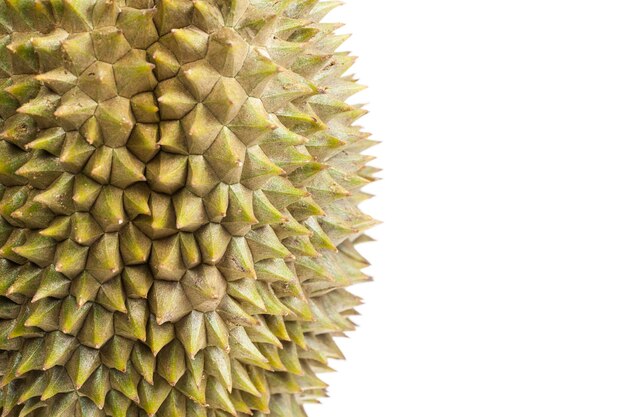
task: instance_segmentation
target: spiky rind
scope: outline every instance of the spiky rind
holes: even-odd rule
[[[362,231],[376,223],[356,207],[367,195],[360,190],[376,173],[361,152],[374,143],[352,123],[365,113],[361,107],[346,104],[345,99],[362,88],[345,73],[354,59],[335,50],[346,37],[333,33],[337,26],[319,22],[338,2],[310,0],[38,0],[30,1],[0,0],[0,413],[1,417],[112,416],[222,417],[228,415],[304,417],[303,404],[325,395],[325,385],[314,372],[327,369],[328,359],[343,358],[332,338],[355,328],[350,318],[361,301],[344,288],[369,279],[360,270],[368,264],[353,247],[366,238]]]

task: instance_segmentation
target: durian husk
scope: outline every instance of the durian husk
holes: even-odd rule
[[[347,104],[346,99],[363,88],[347,72],[355,58],[337,50],[346,37],[335,33],[337,26],[319,21],[340,2],[305,0],[0,0],[0,417],[112,416],[212,417],[247,416],[305,417],[303,405],[325,396],[326,384],[315,374],[330,370],[328,360],[344,358],[333,338],[355,329],[351,318],[362,301],[345,288],[370,279],[361,270],[369,264],[354,247],[369,238],[363,232],[377,222],[357,208],[369,195],[361,190],[377,173],[362,152],[375,143],[354,122],[366,113],[361,106]]]

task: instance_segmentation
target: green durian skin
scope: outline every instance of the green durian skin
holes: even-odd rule
[[[365,150],[376,143],[354,123],[366,111],[345,101],[363,88],[347,72],[355,58],[337,50],[346,37],[334,32],[340,26],[320,21],[340,2],[299,0],[0,0],[0,417],[143,417],[305,416],[304,405],[326,396],[326,385],[316,374],[330,370],[328,360],[344,358],[333,339],[355,328],[351,318],[362,301],[347,290],[350,285],[370,279],[362,271],[368,264],[354,246],[369,239],[363,232],[377,222],[357,208],[369,195],[361,189],[377,178]]]

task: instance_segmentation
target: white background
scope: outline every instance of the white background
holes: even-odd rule
[[[341,32],[354,34],[344,47],[361,57],[353,69],[369,89],[355,97],[371,111],[361,122],[383,144],[373,149],[384,180],[368,188],[378,197],[362,207],[385,223],[371,233],[379,242],[361,248],[374,265],[367,270],[376,281],[354,288],[367,302],[360,310],[359,330],[340,342],[348,361],[332,364],[340,372],[325,376],[331,397],[307,409],[311,417],[516,417],[624,417],[626,407],[626,1],[527,0],[519,1],[484,1],[344,0],[346,5],[333,12],[327,20],[347,23]]]

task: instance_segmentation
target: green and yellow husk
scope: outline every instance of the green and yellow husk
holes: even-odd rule
[[[345,288],[369,278],[360,271],[367,263],[354,248],[374,221],[356,207],[369,196],[360,189],[374,179],[375,171],[361,152],[374,143],[352,123],[366,112],[344,101],[361,88],[352,77],[344,75],[354,58],[336,50],[346,37],[334,33],[337,25],[319,22],[338,2],[301,0],[0,0],[0,417],[142,417],[305,416],[302,405],[325,395],[325,384],[315,374],[329,370],[328,359],[343,358],[332,338],[355,328],[350,318],[361,301]]]

